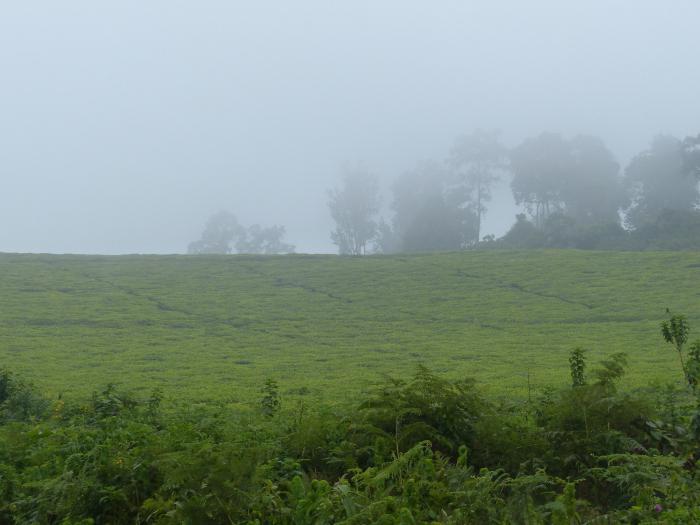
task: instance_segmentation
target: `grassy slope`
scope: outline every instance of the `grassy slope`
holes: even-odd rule
[[[381,373],[408,374],[419,362],[452,377],[473,376],[495,394],[524,395],[528,370],[534,387],[566,380],[568,349],[578,345],[591,349],[592,360],[615,351],[627,351],[631,358],[629,382],[639,384],[678,377],[676,357],[661,342],[657,329],[666,306],[687,314],[700,336],[700,253],[634,253],[559,251],[506,251],[430,255],[354,258],[327,256],[260,257],[242,256],[134,256],[112,257],[0,255],[0,365],[10,366],[49,392],[81,397],[111,380],[128,388],[147,390],[160,385],[170,399],[198,400],[213,399],[234,403],[249,401],[267,376],[276,378],[287,398],[304,385],[312,394],[339,400],[376,380]]]

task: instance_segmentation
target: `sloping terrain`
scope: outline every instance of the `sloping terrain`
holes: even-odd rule
[[[473,377],[494,395],[525,395],[528,381],[534,388],[566,381],[568,351],[577,345],[589,349],[591,362],[611,352],[626,351],[630,358],[629,383],[675,380],[679,369],[673,351],[662,343],[658,328],[667,307],[688,316],[695,333],[700,338],[700,253],[584,252],[564,249],[560,251],[503,251],[353,258],[330,256],[84,256],[0,255],[0,365],[16,370],[52,395],[83,396],[110,382],[142,392],[160,386],[169,400],[245,402],[256,396],[267,377],[277,379],[287,399],[309,394],[339,401],[370,385],[384,373],[400,376],[412,372],[419,363],[452,377]]]

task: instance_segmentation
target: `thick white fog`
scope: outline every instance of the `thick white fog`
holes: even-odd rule
[[[500,129],[506,146],[543,131],[599,135],[623,165],[659,132],[682,137],[700,132],[700,70],[697,66],[700,8],[698,1],[441,1],[267,2],[124,0],[118,2],[21,0],[0,5],[0,251],[78,253],[183,253],[212,213],[226,208],[245,223],[284,224],[290,241],[302,252],[336,252],[329,236],[333,224],[327,207],[327,189],[335,184],[343,164],[361,162],[381,177],[388,207],[390,181],[423,159],[444,159],[457,136],[477,128]],[[517,211],[505,180],[491,202],[482,233],[503,234]]]

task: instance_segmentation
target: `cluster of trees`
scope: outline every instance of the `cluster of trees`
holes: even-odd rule
[[[451,250],[478,246],[612,248],[700,248],[700,222],[698,181],[700,177],[700,135],[682,141],[670,136],[656,136],[649,148],[633,158],[622,174],[616,158],[598,137],[578,136],[568,139],[556,133],[544,133],[525,140],[515,148],[506,149],[496,133],[479,130],[456,141],[447,160],[440,162],[425,162],[399,177],[392,186],[391,221],[379,218],[381,209],[377,177],[361,167],[343,174],[340,187],[330,193],[329,208],[337,226],[331,236],[340,253],[359,255],[371,250],[382,253]],[[511,189],[516,203],[525,209],[507,235],[497,240],[490,236],[482,237],[482,225],[494,182],[505,176],[511,177]]]
[[[289,406],[275,381],[265,382],[258,405],[246,414],[231,413],[230,407],[200,404],[161,408],[162,396],[157,392],[141,400],[109,386],[81,405],[46,399],[14,375],[0,369],[0,522],[9,524],[100,523],[294,524],[403,525],[422,523],[463,524],[700,523],[700,479],[696,470],[700,452],[700,342],[689,344],[687,321],[681,316],[672,316],[662,326],[663,337],[682,362],[678,383],[666,387],[625,391],[618,386],[627,366],[625,354],[613,354],[589,371],[585,350],[575,349],[569,355],[571,382],[566,387],[537,389],[525,400],[491,401],[469,380],[447,381],[422,367],[408,380],[388,379],[355,405],[331,408],[306,396]]]
[[[257,224],[246,227],[240,224],[234,214],[222,210],[210,217],[205,226],[200,239],[189,244],[188,249],[188,254],[227,254],[232,252],[252,254],[269,254],[294,253],[294,245],[283,242],[286,232],[283,226],[276,225],[268,227],[263,227]]]

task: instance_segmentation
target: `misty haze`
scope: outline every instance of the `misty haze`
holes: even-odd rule
[[[238,2],[26,0],[0,6],[0,524],[183,524],[314,525],[700,523],[700,67],[700,3],[692,1],[472,1]]]
[[[499,130],[507,148],[543,132],[599,136],[623,167],[659,133],[681,138],[698,133],[700,72],[695,66],[697,5],[683,1],[666,10],[657,2],[560,3],[556,2],[444,3],[441,7],[409,2],[365,3],[341,6],[305,2],[276,8],[218,3],[196,8],[183,3],[116,4],[25,2],[4,6],[0,20],[2,81],[0,85],[3,199],[0,250],[12,252],[99,253],[183,253],[213,213],[227,209],[247,224],[282,224],[299,252],[335,252],[329,234],[333,226],[325,197],[345,165],[361,163],[380,178],[384,213],[389,220],[392,181],[422,161],[445,159],[456,137],[476,129]],[[484,234],[503,235],[513,223],[518,210],[505,177],[497,186],[484,221]]]

